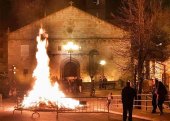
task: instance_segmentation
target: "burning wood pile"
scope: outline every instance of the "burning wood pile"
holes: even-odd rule
[[[14,110],[20,109],[21,110],[54,110],[64,108],[70,109],[74,109],[78,106],[80,106],[79,103],[79,101],[69,98],[65,98],[65,95],[61,90],[60,91],[58,86],[59,86],[57,82],[53,85],[51,84],[49,66],[49,60],[50,62],[47,52],[48,42],[47,37],[48,39],[48,34],[46,33],[44,29],[41,28],[39,31],[39,35],[37,37],[37,51],[36,53],[37,65],[33,73],[33,77],[35,78],[35,82],[33,87],[31,91],[28,92],[27,96],[26,96],[22,99],[20,101],[18,105]]]

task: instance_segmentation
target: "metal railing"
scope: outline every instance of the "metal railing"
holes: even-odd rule
[[[150,94],[138,94],[137,97],[140,96],[141,96],[141,100],[135,99],[134,102],[133,106],[134,108],[138,108],[143,109],[147,111],[147,110],[151,110],[152,108],[152,95]],[[118,108],[122,108],[122,104],[121,95],[113,95],[113,99],[112,102],[111,107],[113,107],[112,109]],[[170,109],[170,102],[169,98],[170,100],[170,95],[167,95],[165,102],[164,100],[164,105],[163,105],[165,109]]]
[[[65,98],[69,99],[69,98],[79,101],[79,105],[74,108],[75,109],[71,109],[69,108],[71,104],[71,103],[65,107],[60,108],[56,105],[55,104],[52,108],[48,108],[38,107],[32,108],[28,109],[30,108],[24,109],[26,108],[22,107],[22,98],[17,98],[16,106],[14,107],[13,114],[14,116],[15,111],[20,111],[22,115],[23,110],[24,111],[30,111],[34,112],[32,114],[33,119],[34,117],[38,117],[40,116],[39,112],[56,112],[56,116],[58,120],[58,114],[61,113],[109,113],[109,108],[107,104],[107,98],[105,97],[62,97]]]
[[[103,112],[101,113],[108,112],[107,102],[107,98],[105,97],[73,97],[73,99],[78,100],[80,105],[78,108],[76,108],[70,112],[72,112],[91,113],[91,112],[98,113]],[[61,112],[66,112],[63,110],[61,110]],[[67,96],[66,98],[68,98]],[[67,110],[66,111],[67,113]]]
[[[29,111],[33,111],[32,116],[33,118],[35,115],[39,117],[40,116],[39,112],[56,112],[56,119],[58,119],[59,112],[60,113],[109,113],[109,111],[116,111],[119,107],[121,110],[122,106],[121,95],[113,95],[113,98],[110,105],[108,107],[107,98],[108,97],[63,97],[66,98],[71,98],[79,101],[79,106],[73,109],[65,108],[59,108],[58,106],[54,106],[53,108],[46,110],[42,108],[41,109],[37,108],[31,109],[25,109],[22,107],[21,106],[22,100],[21,98],[17,98],[17,104],[14,109],[13,113],[13,115],[16,110],[21,111],[21,113],[22,115],[22,111],[26,110]],[[152,95],[150,94],[142,94],[137,96],[141,96],[141,100],[134,100],[134,108],[139,108],[145,110],[151,110],[152,108]],[[167,100],[164,102],[164,106],[166,109],[170,109],[170,101],[168,100]],[[169,99],[170,95],[166,98]],[[138,102],[140,102],[140,106],[139,104]],[[69,108],[69,105],[68,106]]]

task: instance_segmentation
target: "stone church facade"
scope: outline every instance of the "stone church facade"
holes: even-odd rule
[[[126,71],[130,66],[131,61],[130,54],[130,34],[126,31],[118,27],[108,23],[77,8],[72,6],[66,8],[45,17],[28,25],[8,34],[8,65],[9,75],[10,79],[14,79],[20,82],[29,83],[32,79],[32,74],[34,70],[37,63],[35,58],[36,48],[36,37],[38,34],[40,28],[43,27],[48,35],[49,46],[47,50],[50,60],[50,69],[51,77],[54,77],[61,81],[64,77],[73,76],[81,76],[84,82],[90,81],[90,76],[93,75],[95,80],[98,80],[101,75],[105,75],[109,81],[115,81],[121,79],[128,79],[131,75],[131,73]],[[63,47],[68,41],[72,41],[81,47],[78,51],[72,51],[70,60],[70,55]],[[105,60],[107,64],[102,67],[99,63],[100,60]],[[16,67],[15,70],[16,73],[14,75],[14,67]],[[71,67],[72,71],[68,71]],[[71,72],[71,76],[67,73]]]

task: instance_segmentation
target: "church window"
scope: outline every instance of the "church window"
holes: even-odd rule
[[[93,0],[93,4],[94,2],[97,6],[98,5],[100,1],[98,0]]]
[[[89,74],[92,76],[96,74],[98,66],[97,59],[97,55],[99,55],[99,52],[95,49],[94,49],[90,51],[89,54]]]

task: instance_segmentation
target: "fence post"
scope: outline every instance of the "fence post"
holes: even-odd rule
[[[109,111],[109,105],[108,107],[108,114],[107,112],[108,116],[108,121],[109,121],[109,116],[110,118]]]
[[[57,103],[57,107],[56,111],[57,111],[56,117],[56,121],[58,121],[58,112],[59,114],[58,109],[58,100]]]
[[[170,95],[168,93],[168,100],[167,98],[168,102],[168,108],[170,108]]]
[[[117,108],[119,104],[117,103],[119,103],[118,98],[118,96],[116,96],[116,100],[117,106]]]
[[[0,107],[3,108],[2,101],[2,94],[0,94]]]
[[[145,96],[145,105],[146,107],[145,106],[147,112],[147,93]]]

